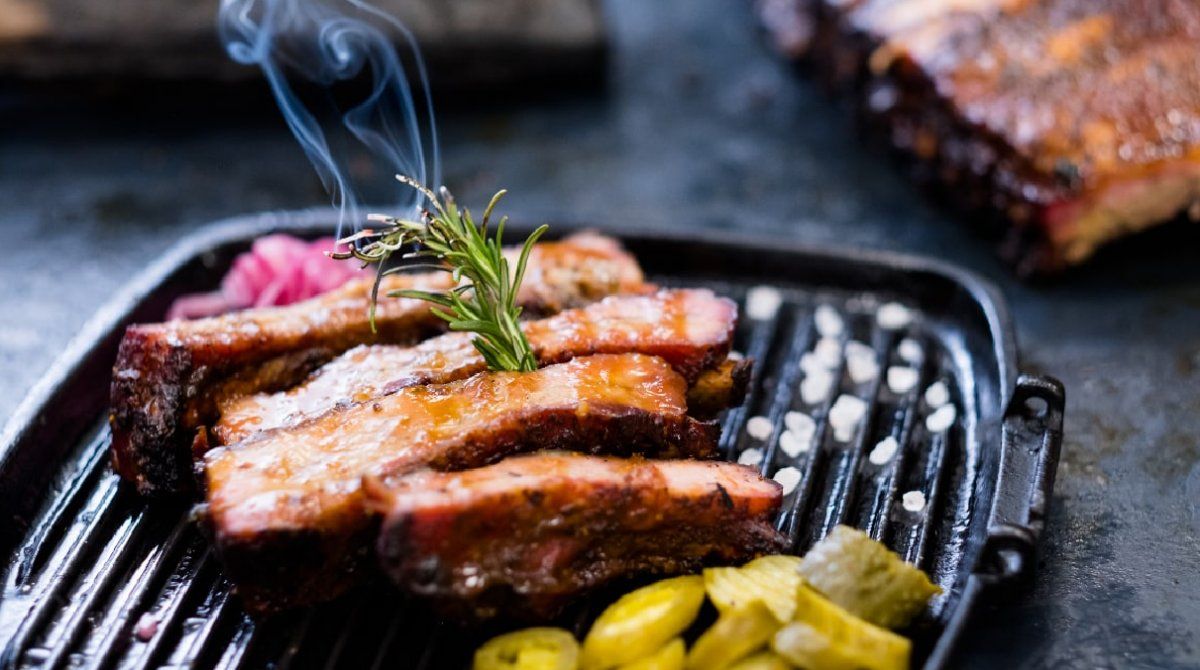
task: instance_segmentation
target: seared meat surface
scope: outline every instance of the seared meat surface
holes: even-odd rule
[[[357,345],[376,342],[411,343],[442,329],[444,324],[430,313],[428,302],[406,299],[380,298],[376,319],[379,333],[372,333],[367,314],[371,280],[358,280],[318,298],[286,307],[253,309],[207,319],[129,326],[122,341],[114,371],[111,394],[114,469],[146,494],[172,493],[191,487],[191,448],[195,431],[215,420],[217,406],[245,394],[280,390],[298,382],[322,362]],[[533,249],[518,299],[528,314],[546,314],[587,304],[610,294],[639,293],[650,291],[636,262],[611,239],[583,233],[561,242],[539,244]],[[451,285],[448,273],[387,276],[381,293],[404,287],[444,289]]]
[[[882,128],[893,144],[914,157],[919,176],[948,187],[942,190],[971,209],[997,211],[1008,226],[1003,252],[1025,273],[1044,273],[1083,261],[1110,240],[1171,219],[1183,211],[1200,214],[1200,3],[1178,0],[763,0],[764,16],[792,51],[808,49],[808,56],[835,87],[854,92],[867,118]]]
[[[654,461],[543,453],[511,458],[484,468],[454,473],[420,472],[385,483],[367,483],[371,505],[385,515],[377,547],[384,571],[403,589],[430,598],[449,614],[470,618],[520,613],[533,618],[550,618],[573,598],[611,580],[640,573],[673,574],[691,572],[708,563],[740,563],[760,554],[785,551],[786,539],[774,529],[773,519],[781,500],[780,486],[747,467],[724,462]]]
[[[361,477],[397,475],[418,469],[455,470],[482,466],[516,453],[538,449],[562,449],[587,453],[665,457],[712,457],[716,454],[719,426],[688,417],[686,380],[663,359],[638,354],[589,356],[529,373],[485,372],[457,382],[410,387],[371,402],[331,412],[299,426],[271,431],[233,446],[214,449],[204,458],[208,522],[228,575],[251,610],[262,611],[332,598],[354,582],[372,536],[373,523],[364,505]]]
[[[706,290],[671,290],[647,296],[614,296],[583,308],[569,310],[548,319],[526,322],[523,327],[540,364],[548,365],[595,353],[640,353],[661,356],[690,382],[725,358],[730,349],[737,316],[737,305]],[[219,406],[220,418],[212,430],[220,444],[234,444],[260,431],[299,424],[337,408],[368,402],[406,387],[459,380],[486,369],[485,362],[471,343],[472,333],[449,333],[410,347],[375,345],[355,348],[320,368],[307,382],[285,392],[240,396]]]

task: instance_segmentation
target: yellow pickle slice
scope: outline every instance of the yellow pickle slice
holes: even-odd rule
[[[575,670],[578,666],[579,646],[571,632],[559,628],[545,627],[536,627],[515,631],[492,638],[476,651],[473,663],[473,670]]]
[[[662,580],[625,594],[601,613],[584,639],[580,661],[582,670],[602,670],[633,662],[653,654],[686,629],[695,619],[704,601],[705,595],[703,580],[698,574]]]

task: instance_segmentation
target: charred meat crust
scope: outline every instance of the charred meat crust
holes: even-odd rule
[[[359,579],[363,571],[361,538],[369,536],[373,520],[366,510],[359,477],[402,474],[423,467],[451,470],[483,466],[522,451],[549,448],[599,454],[710,458],[716,455],[720,426],[686,416],[685,381],[660,359],[637,355],[588,357],[523,375],[490,372],[463,382],[406,390],[373,404],[349,408],[294,429],[280,431],[207,454],[208,509],[207,520],[227,574],[252,611],[263,612],[314,602],[340,592]],[[431,423],[412,424],[415,404],[428,400],[441,409],[447,394],[462,393],[464,406],[479,407],[478,414],[448,433],[434,416]],[[520,385],[547,384],[538,395],[534,386],[502,386],[479,391],[492,377]],[[347,435],[364,430],[378,431],[347,447]],[[381,428],[376,418],[397,413],[397,425]],[[538,397],[562,397],[568,401],[539,405]],[[322,435],[328,435],[331,453],[322,453]],[[298,590],[297,584],[321,584],[321,588]],[[300,447],[317,450],[318,456],[297,453]],[[578,384],[556,380],[582,378]],[[457,408],[449,410],[453,417],[462,416]],[[440,434],[440,439],[416,437]]]
[[[370,549],[378,534],[379,518],[364,507],[362,495],[355,493],[353,502],[339,513],[337,521],[308,526],[301,525],[244,533],[226,533],[209,514],[206,522],[226,575],[250,612],[261,615],[334,599],[377,571]],[[681,427],[669,429],[655,418],[630,412],[610,412],[601,407],[582,421],[574,412],[555,412],[525,426],[514,425],[493,439],[479,434],[465,441],[461,449],[429,463],[430,468],[456,470],[497,463],[506,456],[533,449],[573,450],[597,455],[713,458],[719,438],[719,425],[686,418]],[[381,473],[403,472],[384,469]]]
[[[377,482],[366,485],[371,504],[385,513],[377,549],[384,572],[403,589],[430,598],[442,613],[457,619],[489,618],[501,614],[535,620],[551,619],[571,599],[615,579],[646,573],[668,575],[692,572],[707,564],[741,562],[760,554],[784,551],[787,542],[771,522],[781,499],[778,485],[741,466],[725,463],[622,461],[544,454],[510,459],[481,471],[466,473],[419,473],[395,482],[396,490]],[[705,468],[701,490],[680,491],[671,487],[662,470]]]
[[[689,414],[702,419],[711,418],[723,410],[740,405],[745,397],[753,369],[753,361],[748,359],[736,359],[728,358],[712,368],[701,373],[696,380],[689,388],[687,398]]]
[[[372,342],[410,344],[443,329],[443,323],[429,312],[427,303],[404,299],[381,300],[376,321],[378,332],[373,334],[367,316],[370,281],[358,280],[323,296],[291,306],[248,310],[210,319],[129,326],[119,348],[111,389],[112,456],[115,470],[144,494],[163,495],[192,489],[190,453],[196,429],[213,421],[216,401],[233,393],[271,392],[297,383],[317,365],[356,345]],[[542,315],[585,304],[610,294],[647,292],[653,287],[645,283],[636,261],[611,239],[585,232],[561,242],[539,244],[531,256],[520,300],[528,315]],[[395,275],[386,279],[385,289],[403,286],[447,287],[446,273],[421,275]]]
[[[129,326],[120,344],[112,382],[110,421],[114,470],[146,495],[168,494],[192,489],[190,447],[195,430],[212,420],[220,390],[248,392],[276,391],[295,383],[340,350],[364,341],[410,342],[437,332],[442,326],[426,311],[411,310],[400,318],[381,320],[378,336],[371,335],[368,328],[351,327],[331,334],[316,330],[304,336],[274,339],[267,329],[254,328],[248,337],[239,336],[239,323],[230,323],[229,330],[195,338],[176,331],[186,328],[186,322]],[[341,316],[366,309],[365,303],[355,300],[353,306],[340,308]],[[323,304],[300,303],[297,307],[321,309]]]
[[[728,356],[737,320],[737,304],[703,289],[680,289],[642,296],[612,296],[583,308],[568,310],[547,319],[525,322],[524,329],[540,365],[545,366],[599,353],[642,353],[662,357],[691,383],[707,372],[706,388],[712,384],[712,368]],[[484,361],[472,345],[470,333],[448,333],[411,347],[387,346],[358,347],[317,370],[304,384],[275,394],[236,394],[231,402],[218,401],[220,417],[212,431],[220,444],[233,444],[260,432],[297,425],[339,408],[369,402],[407,387],[456,381],[486,369]],[[727,379],[716,384],[732,397],[703,393],[697,397],[698,416],[710,414],[727,406],[718,404],[738,398],[740,377],[732,374],[733,388]]]
[[[776,35],[801,34],[808,38],[787,45],[837,90],[851,95],[867,124],[906,156],[915,176],[954,204],[989,221],[1003,236],[1000,252],[1022,274],[1046,274],[1080,262],[1113,238],[1168,220],[1200,199],[1200,61],[1195,58],[1195,33],[1200,27],[1200,4],[1168,0],[979,0],[971,3],[856,0],[762,0],[761,15]]]

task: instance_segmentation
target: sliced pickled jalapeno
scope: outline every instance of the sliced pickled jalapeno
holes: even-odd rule
[[[911,647],[910,640],[858,618],[829,601],[807,586],[802,586],[798,591],[797,620],[780,628],[771,641],[772,650],[794,665],[804,668],[819,668],[823,670],[907,670]]]
[[[940,592],[940,588],[930,582],[925,573],[904,561],[885,546],[861,531],[844,526],[838,526],[808,552],[800,563],[800,570],[804,580],[834,603],[868,622],[887,628],[898,628],[908,625],[914,617],[924,609],[932,597]]]
[[[504,634],[491,639],[477,650],[474,657],[473,670],[574,670],[578,667],[579,647],[573,635],[567,630],[548,627],[535,627]]]
[[[581,667],[585,670],[602,670],[616,667],[652,655],[687,628],[697,616],[705,595],[703,579],[698,574],[661,580],[623,596],[601,613],[584,640],[581,657]]]
[[[740,568],[726,567],[709,568],[704,571],[705,588],[714,605],[722,612],[745,605],[754,600],[760,600],[782,622],[791,621],[795,610],[795,593],[802,580],[799,572],[800,558],[795,556],[773,555],[756,558]]]
[[[686,650],[683,638],[675,638],[651,655],[621,666],[619,666],[619,670],[683,670]]]
[[[766,646],[780,625],[774,614],[758,599],[722,613],[714,624],[699,637],[687,655],[686,670],[723,670],[733,663]]]

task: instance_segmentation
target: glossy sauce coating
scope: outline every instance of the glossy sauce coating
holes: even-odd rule
[[[215,318],[129,326],[121,343],[113,373],[111,396],[114,469],[144,493],[171,493],[190,487],[193,462],[188,456],[196,429],[216,419],[216,402],[244,394],[279,390],[299,382],[317,365],[350,348],[365,343],[412,343],[444,329],[444,323],[430,312],[429,303],[416,300],[380,297],[376,321],[378,332],[372,332],[368,317],[371,280],[358,280],[320,297],[289,306],[246,310]],[[650,292],[636,261],[612,239],[583,232],[563,241],[535,244],[517,301],[529,314],[540,314],[585,305],[609,294]],[[451,283],[447,272],[386,276],[380,295],[398,288],[446,289]]]
[[[628,450],[635,434],[665,453],[712,452],[715,434],[690,445],[685,380],[662,359],[636,354],[588,356],[530,373],[483,373],[459,382],[408,388],[369,403],[329,414],[299,427],[264,434],[258,439],[211,451],[205,458],[209,513],[219,539],[249,538],[271,529],[342,529],[363,523],[361,483],[362,476],[397,474],[423,467],[454,469],[480,466],[517,451],[555,447],[603,452]]]
[[[690,381],[729,352],[737,315],[736,305],[705,290],[670,290],[647,296],[614,296],[583,308],[570,310],[550,318],[526,323],[523,328],[542,366],[596,353],[643,353],[662,357]],[[450,382],[484,370],[486,364],[471,343],[472,334],[451,332],[410,347],[378,345],[355,348],[319,369],[309,381],[286,392],[239,397],[220,406],[221,418],[213,428],[221,443],[234,444],[257,432],[300,423],[340,407],[360,404],[413,385]]]
[[[774,530],[773,519],[782,498],[779,485],[744,466],[721,462],[620,459],[544,453],[514,457],[484,468],[454,473],[423,472],[368,486],[371,505],[386,515],[377,549],[386,571],[402,588],[434,598],[448,612],[481,619],[497,614],[527,613],[537,617],[552,616],[560,606],[589,589],[616,578],[647,571],[669,574],[691,571],[711,561],[739,563],[761,553],[781,551],[787,541]]]
[[[1030,170],[1095,188],[1114,178],[1125,178],[1166,161],[1200,162],[1200,63],[1195,44],[1200,31],[1200,3],[1165,0],[863,0],[847,11],[846,22],[883,43],[872,64],[877,71],[899,56],[910,60],[931,80],[937,91],[965,120],[997,136],[1017,152]]]

